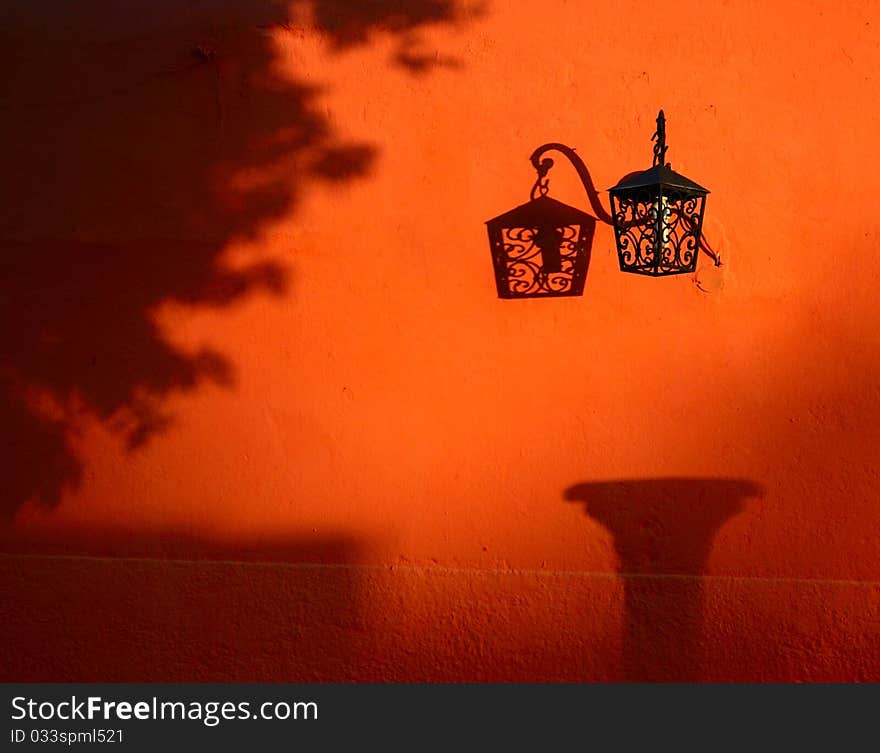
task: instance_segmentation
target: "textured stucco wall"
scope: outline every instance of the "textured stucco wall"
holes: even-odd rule
[[[878,223],[871,166],[880,162],[880,7],[875,3],[663,3],[336,1],[78,3],[76,8],[23,0],[0,9],[0,132],[10,148],[0,182],[2,496],[0,500],[0,657],[4,680],[474,680],[535,679],[880,680],[880,454],[880,349],[876,308]],[[583,298],[530,301],[497,300],[483,222],[524,201],[535,176],[526,158],[538,144],[557,140],[576,147],[600,189],[649,164],[654,115],[664,107],[672,167],[710,188],[705,231],[725,263],[717,270],[705,259],[694,276],[655,280],[618,273],[610,228],[598,226]],[[551,173],[551,196],[587,208],[574,172],[560,157]]]

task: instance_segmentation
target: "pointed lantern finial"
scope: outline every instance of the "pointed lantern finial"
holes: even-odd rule
[[[666,144],[666,137],[665,116],[662,108],[658,114],[656,121],[657,125],[657,129],[652,137],[652,141],[656,141],[653,148],[653,166],[666,165],[666,153],[668,148]]]

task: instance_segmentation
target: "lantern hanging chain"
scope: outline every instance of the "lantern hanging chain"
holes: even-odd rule
[[[538,196],[546,196],[549,191],[549,181],[548,172],[554,163],[552,159],[546,158],[534,166],[537,172],[537,178],[530,192],[530,197],[533,201]]]

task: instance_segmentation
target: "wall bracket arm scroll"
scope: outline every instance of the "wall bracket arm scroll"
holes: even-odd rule
[[[546,175],[555,162],[550,158],[540,159],[547,151],[558,151],[568,158],[575,169],[584,187],[591,207],[599,220],[609,225],[613,222],[610,214],[602,205],[588,168],[574,149],[563,144],[555,142],[550,142],[539,147],[532,153],[530,160],[539,176],[533,189],[533,197],[536,191],[546,195],[548,179]]]

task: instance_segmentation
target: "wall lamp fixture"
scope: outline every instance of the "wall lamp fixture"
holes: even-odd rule
[[[719,265],[719,259],[701,237],[707,189],[673,170],[665,160],[667,148],[664,112],[657,115],[652,167],[629,174],[609,190],[611,211],[607,212],[602,205],[585,164],[572,148],[560,143],[547,143],[535,150],[529,159],[537,172],[537,179],[531,190],[530,201],[486,222],[499,298],[514,298],[582,295],[597,218],[614,228],[620,271],[643,275],[664,276],[694,272],[700,248]],[[551,150],[560,152],[570,160],[583,184],[596,217],[549,197],[549,171],[555,162],[542,155]]]

